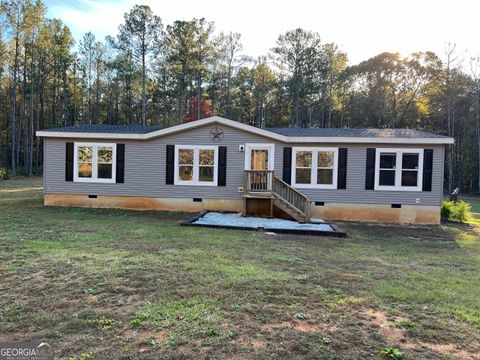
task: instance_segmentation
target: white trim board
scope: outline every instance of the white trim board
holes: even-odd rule
[[[200,127],[207,125],[215,124],[227,126],[237,129],[256,134],[286,143],[303,143],[307,142],[314,143],[360,143],[393,144],[454,144],[454,139],[449,137],[439,138],[399,138],[391,137],[387,138],[375,137],[313,137],[287,136],[275,133],[270,131],[216,116],[211,117],[158,130],[142,134],[126,133],[109,133],[77,132],[69,132],[37,131],[36,136],[42,137],[67,138],[106,139],[150,140],[150,139]]]

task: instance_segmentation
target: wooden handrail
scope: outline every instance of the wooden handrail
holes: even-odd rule
[[[291,190],[307,200],[310,201],[308,197],[299,191],[292,187],[287,183],[280,178],[276,176],[275,177],[275,181],[278,182],[282,183],[286,186],[290,188]]]
[[[274,191],[277,196],[281,198],[295,208],[299,210],[307,217],[309,217],[310,206],[310,202],[309,198],[279,178],[275,177]]]

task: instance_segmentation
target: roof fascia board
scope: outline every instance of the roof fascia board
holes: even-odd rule
[[[43,131],[37,131],[35,136],[42,137],[65,138],[74,138],[97,139],[144,139],[144,134],[122,133],[104,133],[82,132],[67,132],[59,131],[61,132]]]

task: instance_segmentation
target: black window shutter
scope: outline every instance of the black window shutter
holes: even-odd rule
[[[290,147],[284,147],[283,150],[283,179],[287,184],[291,184],[291,180],[292,162],[292,148]]]
[[[374,148],[367,148],[366,166],[366,170],[365,189],[368,190],[374,190],[375,178],[375,163],[376,149]]]
[[[227,147],[223,146],[219,146],[219,154],[218,159],[219,163],[218,168],[218,178],[217,185],[220,186],[226,186],[226,180],[227,160]]]
[[[339,148],[338,155],[339,156],[338,161],[338,168],[337,185],[337,189],[346,189],[347,181],[347,157],[348,149],[346,148]]]
[[[423,166],[423,183],[422,190],[425,191],[432,191],[433,160],[433,149],[425,149],[424,151]]]
[[[72,142],[67,142],[66,144],[66,148],[65,169],[65,181],[71,182],[73,181],[74,161],[74,143]]]
[[[175,146],[173,145],[166,145],[166,184],[169,185],[173,185],[174,183],[174,156]]]
[[[117,144],[116,147],[116,183],[124,183],[124,175],[125,165],[124,167],[125,159],[125,144]]]

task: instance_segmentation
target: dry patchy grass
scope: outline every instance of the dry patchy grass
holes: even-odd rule
[[[0,341],[25,340],[45,340],[51,343],[60,359],[90,353],[94,359],[154,359],[213,358],[236,359],[267,358],[380,359],[379,350],[385,347],[399,348],[406,353],[405,359],[474,359],[480,351],[480,241],[477,225],[421,226],[395,226],[342,223],[350,236],[346,239],[282,235],[270,236],[256,232],[191,228],[177,225],[189,214],[161,212],[139,212],[99,209],[47,208],[42,205],[41,179],[21,179],[2,182],[0,188]]]

